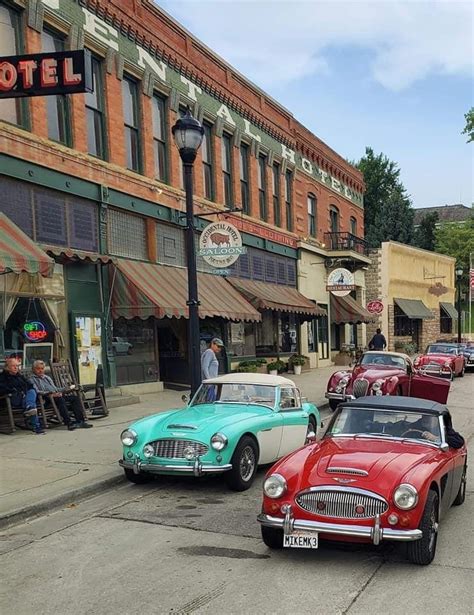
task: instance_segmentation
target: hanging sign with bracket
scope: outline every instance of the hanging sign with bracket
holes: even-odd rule
[[[236,262],[240,255],[247,253],[247,248],[242,245],[242,239],[239,230],[233,225],[225,221],[221,221],[210,224],[205,228],[200,237],[200,245],[199,254],[210,266],[221,269],[229,267]]]

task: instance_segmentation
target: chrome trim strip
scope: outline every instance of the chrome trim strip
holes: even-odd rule
[[[368,472],[364,470],[360,469],[341,467],[330,467],[326,469],[327,474],[328,473],[343,473],[347,474],[364,476],[368,476]]]
[[[436,448],[441,448],[441,445],[424,439],[419,439],[393,436],[388,434],[383,435],[369,434],[336,434],[328,433],[324,435],[323,441],[326,437],[329,438],[364,438],[366,439],[391,440],[416,444],[421,444],[429,446]]]
[[[182,429],[197,430],[197,426],[193,425],[183,424],[171,424],[167,426],[167,429]]]
[[[374,526],[349,525],[321,522],[292,519],[292,531],[313,531],[318,533],[367,538],[371,540],[374,544],[378,544],[382,539],[407,542],[421,539],[422,535],[422,531],[418,529],[410,530],[398,530],[391,528],[381,528],[377,522],[377,518]],[[286,519],[274,517],[261,513],[257,518],[258,522],[268,527],[283,529],[284,525]]]
[[[188,473],[197,476],[207,473],[219,473],[227,471],[232,468],[232,464],[224,464],[220,466],[214,465],[203,465],[197,458],[192,466],[175,465],[165,464],[151,464],[140,461],[135,463],[120,459],[118,463],[122,467],[128,469],[133,469],[136,474],[142,471],[154,474],[160,474],[166,472]],[[198,474],[196,474],[196,469],[197,467]]]
[[[336,393],[332,392],[326,392],[324,396],[328,399],[335,399],[343,401],[346,401],[356,399],[353,395],[349,394]]]

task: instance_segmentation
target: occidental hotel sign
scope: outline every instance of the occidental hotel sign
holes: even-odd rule
[[[40,96],[58,94],[69,94],[92,91],[91,62],[90,53],[85,50],[70,51],[34,54],[16,56],[0,57],[0,98],[6,98]]]

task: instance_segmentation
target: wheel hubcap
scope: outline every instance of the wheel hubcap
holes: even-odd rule
[[[246,446],[242,452],[240,460],[240,472],[242,480],[247,481],[252,477],[254,471],[255,465],[255,455],[251,446]]]
[[[433,509],[431,516],[430,522],[429,537],[429,551],[433,551],[435,545],[438,529],[438,524],[436,518],[436,514],[434,510]]]

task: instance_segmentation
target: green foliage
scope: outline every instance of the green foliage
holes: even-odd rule
[[[376,156],[372,148],[366,147],[365,155],[355,164],[363,174],[366,187],[364,198],[364,213],[365,237],[371,248],[378,248],[382,242],[392,240],[410,244],[413,237],[413,228],[414,212],[409,198],[403,185],[400,180],[400,170],[395,162],[391,161],[382,152]]]
[[[267,360],[264,358],[258,358],[257,360],[256,358],[256,363],[259,367],[267,364]]]
[[[277,370],[279,374],[280,373],[283,372],[286,368],[286,363],[278,359],[274,361],[267,364],[267,369],[269,372],[272,371]]]
[[[416,229],[413,241],[414,246],[427,250],[435,251],[436,241],[436,225],[439,220],[439,216],[437,212],[427,213],[421,220],[419,227]]]
[[[464,224],[454,223],[445,223],[436,229],[436,251],[456,258],[456,265],[462,267],[463,271],[463,275],[461,284],[463,288],[468,288],[469,272],[469,257],[470,253],[474,253],[474,213]]]
[[[299,365],[303,366],[309,358],[304,355],[296,354],[295,354],[291,356],[290,356],[288,361],[290,365]]]
[[[470,107],[472,108],[464,115],[466,123],[465,127],[462,133],[468,135],[467,143],[474,141],[474,107]]]
[[[255,361],[243,361],[239,363],[237,367],[234,371],[238,373],[253,373],[257,372],[257,362]]]
[[[395,351],[404,353],[410,356],[414,354],[418,351],[416,344],[413,342],[403,342],[397,341],[399,342],[395,342]]]

